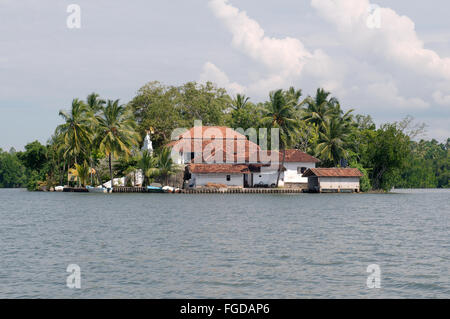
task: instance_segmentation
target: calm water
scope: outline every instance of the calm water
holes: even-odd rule
[[[92,297],[171,298],[348,298],[415,297],[419,298],[450,297],[450,190],[414,190],[384,195],[370,194],[222,195],[120,194],[33,193],[22,190],[0,190],[0,298],[7,298],[88,298]],[[66,267],[73,262],[81,267],[81,289],[73,290],[66,287]],[[378,264],[381,268],[381,289],[367,289],[368,264]]]

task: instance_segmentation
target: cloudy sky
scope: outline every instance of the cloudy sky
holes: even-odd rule
[[[106,98],[128,101],[144,83],[155,80],[176,85],[189,81],[213,81],[233,92],[244,92],[255,102],[264,100],[270,90],[292,86],[303,89],[304,95],[313,94],[317,87],[324,87],[338,97],[344,109],[353,108],[359,113],[371,114],[377,123],[399,120],[409,114],[428,125],[428,137],[442,141],[450,136],[450,9],[448,0],[421,1],[417,0],[299,0],[208,0],[134,1],[116,0],[0,0],[0,147],[22,149],[25,144],[36,139],[45,142],[59,122],[58,111],[69,106],[73,97],[84,97],[93,90]],[[74,3],[81,7],[81,29],[67,28],[67,6]]]

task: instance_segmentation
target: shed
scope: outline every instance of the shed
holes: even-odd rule
[[[244,176],[245,176],[251,173],[247,165],[239,164],[189,164],[186,168],[188,174],[189,186],[192,187],[206,186],[209,184],[222,184],[231,187],[244,187]]]
[[[360,178],[364,175],[356,168],[309,168],[303,175],[304,177],[308,177],[308,188],[310,192],[360,192]]]

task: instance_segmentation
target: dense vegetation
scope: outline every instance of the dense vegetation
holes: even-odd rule
[[[97,184],[110,180],[114,176],[132,175],[138,167],[143,170],[147,184],[156,179],[164,182],[178,170],[171,160],[168,150],[163,147],[170,140],[172,131],[176,128],[193,126],[195,120],[201,120],[204,125],[224,125],[245,130],[249,128],[275,127],[280,129],[280,149],[297,148],[316,156],[324,167],[345,166],[357,167],[365,174],[360,183],[363,190],[388,190],[394,187],[449,187],[449,139],[444,143],[420,140],[425,126],[416,124],[410,116],[398,122],[383,124],[377,127],[368,115],[354,114],[353,110],[343,110],[338,100],[322,89],[318,89],[314,96],[303,97],[301,90],[292,89],[272,91],[265,102],[254,103],[245,95],[229,96],[225,90],[208,83],[204,85],[190,82],[180,86],[166,86],[156,82],[151,82],[141,88],[128,104],[122,106],[118,100],[103,100],[95,93],[89,95],[85,101],[74,99],[69,109],[59,113],[63,122],[44,146],[37,141],[27,144],[23,152],[0,150],[0,187],[26,187],[30,190],[68,184],[68,173],[75,177],[78,185]],[[146,130],[151,128],[153,132],[152,139],[157,151],[155,157],[138,151]]]

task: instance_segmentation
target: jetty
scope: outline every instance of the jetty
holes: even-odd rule
[[[296,194],[300,193],[307,192],[307,190],[303,188],[193,188],[191,189],[180,189],[179,192],[168,192],[166,193],[179,194]],[[145,187],[113,187],[113,193],[155,193]],[[77,187],[65,187],[63,191],[66,192],[88,192],[87,188]]]
[[[289,194],[302,193],[305,191],[301,188],[223,188],[219,189],[211,188],[198,188],[194,189],[186,189],[182,190],[182,193],[189,194]]]

